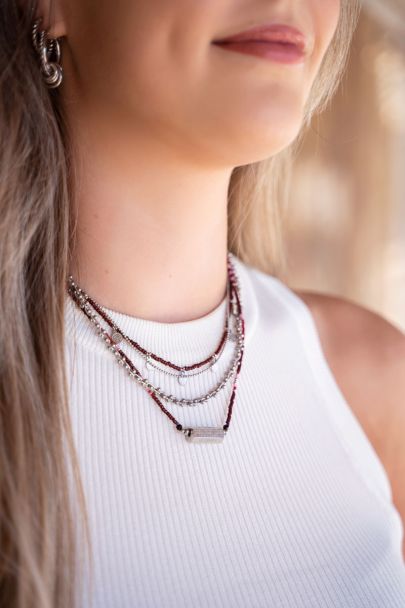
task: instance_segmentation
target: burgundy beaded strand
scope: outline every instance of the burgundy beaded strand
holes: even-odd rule
[[[175,426],[177,430],[184,433],[187,439],[194,441],[213,442],[221,441],[228,430],[229,429],[236,392],[238,385],[238,379],[242,363],[244,351],[245,327],[245,323],[239,291],[238,280],[231,262],[228,259],[228,278],[230,285],[230,293],[234,294],[239,320],[240,318],[242,343],[240,349],[240,353],[228,406],[227,417],[225,422],[222,427],[222,435],[217,434],[221,430],[214,427],[202,427],[199,429],[184,428],[182,424],[167,410],[152,389],[145,387],[144,388],[157,404],[161,410],[172,422]],[[142,377],[139,371],[127,355],[114,344],[113,350],[120,356],[121,360],[119,363],[124,364],[132,371],[131,375]],[[69,294],[83,313],[92,321],[92,315],[80,302],[80,297],[69,285],[68,290]],[[102,310],[87,294],[85,300],[90,303],[111,327],[111,322],[104,315]],[[156,356],[157,359],[177,369],[182,369],[181,367],[166,361]],[[132,345],[137,345],[136,348],[146,353],[144,349],[134,341]],[[110,337],[105,337],[106,342],[110,344],[113,342]],[[202,363],[186,367],[189,369],[196,369],[194,368]],[[226,329],[222,338],[221,343],[226,337]],[[209,357],[205,362],[210,361]],[[78,291],[82,294],[82,289]]]
[[[147,356],[177,371],[188,371],[196,369],[210,362],[214,358],[216,358],[222,349],[228,334],[228,323],[226,323],[221,339],[214,353],[214,354],[199,362],[184,366],[178,365],[164,359],[156,354],[145,349],[139,343],[127,336],[124,336],[127,341],[137,350],[145,356]],[[116,330],[116,324],[112,323],[109,317],[99,305],[89,296],[87,296],[87,300],[91,305],[107,323],[113,330]],[[231,271],[228,264],[228,278],[230,285],[230,298],[237,291],[234,283],[234,278],[230,275]],[[121,331],[116,333],[123,335]]]

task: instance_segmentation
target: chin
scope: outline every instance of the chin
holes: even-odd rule
[[[235,166],[240,166],[246,164],[255,163],[269,158],[281,152],[290,146],[299,134],[302,124],[301,122],[292,128],[291,124],[283,128],[273,129],[263,129],[256,132],[253,129],[247,136],[245,133],[243,138],[238,138],[238,141],[235,140],[230,152],[235,161]]]
[[[302,100],[292,103],[289,98],[285,104],[258,104],[249,108],[247,112],[235,112],[226,118],[226,122],[222,123],[222,133],[226,133],[226,140],[231,143],[230,148],[234,151],[240,151],[241,155],[247,158],[247,162],[255,162],[273,156],[289,146],[296,138],[302,129],[304,114],[304,110]],[[221,132],[218,126],[217,134]]]

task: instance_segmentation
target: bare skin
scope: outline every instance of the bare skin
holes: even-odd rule
[[[117,0],[39,0],[38,12],[51,36],[63,37],[61,46],[64,77],[60,92],[75,151],[74,161],[80,187],[77,193],[78,229],[70,272],[87,292],[106,306],[128,314],[162,322],[186,321],[202,316],[217,306],[226,293],[227,193],[232,168],[267,158],[289,145],[301,129],[305,102],[338,22],[340,0],[284,0],[276,2],[257,2],[242,0]],[[303,30],[309,43],[306,62],[291,66],[226,51],[213,44],[214,40],[268,21],[287,22]]]
[[[297,291],[295,292],[309,307],[316,325],[324,353],[340,389],[376,451],[388,475],[392,487],[393,501],[405,525],[405,334],[379,315],[346,299],[312,292]],[[401,549],[405,560],[405,538]]]

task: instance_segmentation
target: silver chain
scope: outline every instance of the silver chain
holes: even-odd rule
[[[225,352],[226,341],[236,341],[236,335],[230,329],[230,322],[229,301],[230,299],[229,280],[227,286],[227,294],[226,319],[225,328],[227,332],[226,337],[220,349],[219,353],[214,353],[203,369],[199,369],[195,372],[186,372],[184,368],[180,368],[180,372],[174,372],[161,367],[154,362],[151,356],[152,353],[148,352],[145,355],[136,344],[132,344],[129,336],[120,331],[118,327],[105,308],[92,298],[103,312],[113,327],[112,340],[116,345],[123,340],[127,342],[131,346],[136,349],[143,358],[147,369],[153,368],[162,373],[169,376],[176,377],[180,384],[184,384],[189,378],[200,375],[210,369],[214,372],[214,366],[220,361],[221,355]],[[231,301],[232,307],[236,302],[234,296]]]
[[[213,390],[206,394],[193,399],[177,398],[171,394],[164,393],[160,387],[156,387],[139,373],[132,369],[118,349],[113,343],[107,331],[103,329],[101,325],[97,320],[97,315],[93,312],[85,301],[84,296],[82,296],[80,307],[85,308],[92,318],[91,319],[94,323],[99,331],[97,333],[105,342],[110,351],[112,351],[118,362],[121,365],[128,371],[129,375],[133,377],[142,385],[153,392],[162,399],[181,406],[195,406],[201,403],[204,403],[214,396],[224,388],[231,377],[236,371],[243,348],[243,343],[241,327],[241,321],[237,329],[238,339],[236,353],[233,358],[230,366],[223,379]]]
[[[242,329],[242,322],[239,316],[236,319],[236,342],[235,353],[228,368],[225,373],[223,378],[213,390],[204,395],[192,399],[178,398],[170,394],[166,394],[160,387],[156,387],[138,372],[132,369],[123,356],[118,350],[114,341],[107,331],[103,329],[98,319],[98,315],[92,309],[87,302],[88,295],[80,288],[75,283],[72,276],[69,276],[69,286],[75,293],[74,297],[79,303],[80,308],[86,311],[87,315],[97,328],[97,335],[105,342],[107,347],[115,356],[119,364],[125,368],[129,375],[145,388],[151,391],[162,399],[181,406],[195,406],[201,403],[205,403],[211,398],[216,396],[220,390],[224,388],[236,370],[244,348],[244,343]],[[240,284],[235,274],[234,278],[239,297],[241,300]],[[114,322],[114,325],[121,336],[126,337],[118,329]],[[235,308],[232,313],[236,313]]]

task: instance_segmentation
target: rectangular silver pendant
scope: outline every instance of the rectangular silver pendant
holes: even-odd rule
[[[185,437],[189,442],[198,443],[219,443],[223,442],[226,432],[223,428],[219,427],[201,427],[193,429],[186,429]]]

